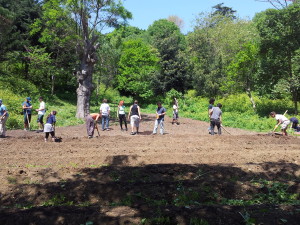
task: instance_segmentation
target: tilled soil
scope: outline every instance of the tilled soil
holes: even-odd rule
[[[266,134],[231,128],[225,128],[230,134],[224,131],[221,136],[208,134],[208,123],[194,120],[181,118],[180,125],[172,125],[170,117],[165,119],[165,135],[151,135],[154,124],[154,115],[144,115],[138,135],[130,135],[130,131],[121,131],[118,123],[112,123],[110,131],[100,131],[99,138],[96,130],[94,139],[87,139],[85,125],[56,128],[56,136],[61,137],[61,142],[43,142],[43,133],[29,132],[21,130],[7,131],[8,137],[0,140],[0,198],[0,224],[152,224],[245,224],[249,222],[256,224],[300,224],[300,207],[293,200],[299,200],[300,160],[300,139],[296,137],[270,136]],[[287,194],[293,203],[289,204]]]

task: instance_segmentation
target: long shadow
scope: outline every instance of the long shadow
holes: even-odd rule
[[[38,174],[44,178],[37,184],[15,184],[11,191],[6,193],[1,193],[0,224],[137,224],[245,224],[251,220],[255,224],[299,224],[300,219],[299,204],[299,175],[300,165],[286,162],[269,162],[256,165],[265,170],[259,172],[245,171],[231,165],[212,165],[198,164],[194,165],[178,164],[165,164],[133,166],[127,166],[131,159],[126,155],[107,157],[108,166],[104,166],[97,168],[86,168],[74,170],[71,178],[65,179],[60,182],[49,182],[50,177],[59,179],[59,175],[50,168],[40,170]]]

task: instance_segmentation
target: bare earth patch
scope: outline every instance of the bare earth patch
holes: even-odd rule
[[[232,135],[225,132],[221,136],[208,134],[208,123],[194,120],[181,118],[180,125],[171,125],[171,118],[166,118],[165,127],[166,135],[151,135],[154,124],[154,115],[144,115],[139,134],[132,136],[129,131],[121,131],[117,123],[112,124],[110,131],[100,131],[100,137],[87,139],[85,125],[57,128],[56,135],[62,138],[62,142],[43,142],[43,133],[29,132],[21,130],[7,131],[8,137],[0,140],[0,224],[172,224],[299,224],[300,218],[299,195],[300,165],[300,139],[296,137],[269,136],[265,134],[230,128],[226,128]]]

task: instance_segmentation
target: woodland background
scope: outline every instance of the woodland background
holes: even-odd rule
[[[58,125],[63,126],[83,123],[82,119],[86,114],[97,111],[104,97],[113,105],[123,99],[128,106],[135,99],[139,100],[144,112],[155,112],[155,103],[161,100],[171,116],[172,98],[179,98],[181,116],[208,121],[207,114],[208,99],[213,97],[224,106],[224,125],[260,131],[270,130],[276,122],[267,117],[270,111],[282,113],[289,109],[289,117],[298,114],[300,94],[300,1],[270,0],[270,9],[256,14],[252,20],[241,19],[234,9],[221,3],[212,7],[212,12],[199,12],[193,31],[185,35],[181,31],[183,21],[175,15],[155,21],[145,30],[126,25],[132,14],[124,8],[121,1],[105,0],[0,0],[0,96],[10,112],[10,117],[7,123],[10,129],[22,128],[21,104],[28,95],[32,98],[34,107],[38,108],[38,97],[43,96],[47,105],[47,112],[56,109],[58,113]],[[113,31],[105,34],[101,32],[107,27],[114,27]]]

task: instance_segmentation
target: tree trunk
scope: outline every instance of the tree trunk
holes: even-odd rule
[[[79,85],[77,89],[77,110],[76,117],[79,118],[83,118],[90,114],[90,98],[94,87],[93,86],[92,78],[93,70],[93,64],[89,63],[83,63],[81,66],[81,70],[77,72],[77,76]]]

